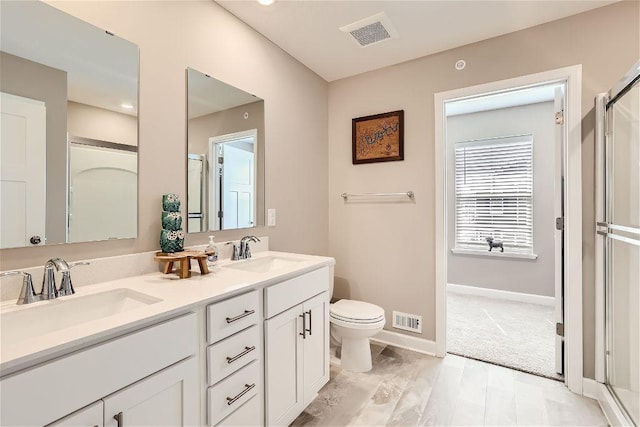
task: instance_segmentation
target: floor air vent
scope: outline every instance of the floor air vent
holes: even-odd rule
[[[422,316],[393,311],[393,322],[392,327],[398,329],[404,330],[417,333],[422,333]]]
[[[398,37],[397,33],[393,27],[390,21],[384,12],[372,16],[342,27],[340,29],[341,31],[349,33],[360,47],[366,47],[383,41],[389,39]]]

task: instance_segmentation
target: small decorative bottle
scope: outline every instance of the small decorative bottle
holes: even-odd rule
[[[213,236],[209,236],[209,241],[207,246],[205,249],[206,253],[208,254],[207,261],[209,265],[213,265],[217,262],[219,254],[218,248],[217,247],[214,241],[215,236],[211,235]]]

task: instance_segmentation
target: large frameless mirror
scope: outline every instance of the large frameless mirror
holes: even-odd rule
[[[0,183],[0,248],[7,248],[137,237],[138,119],[138,46],[39,1],[1,1],[0,6],[0,90],[1,94]]]
[[[187,106],[187,183],[188,233],[245,228],[264,224],[264,100],[193,69],[187,68],[188,101]]]

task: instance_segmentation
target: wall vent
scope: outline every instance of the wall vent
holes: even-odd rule
[[[372,16],[342,27],[340,27],[340,31],[349,33],[357,44],[362,47],[366,47],[389,39],[398,37],[397,32],[384,12],[382,12]]]
[[[422,333],[422,316],[393,311],[393,322],[392,327],[398,329],[404,330],[417,333]]]

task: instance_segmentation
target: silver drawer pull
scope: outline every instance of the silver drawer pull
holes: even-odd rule
[[[255,387],[255,383],[251,384],[245,384],[245,389],[238,394],[234,397],[233,398],[229,397],[225,398],[227,399],[227,403],[228,405],[232,405],[234,403],[244,395]]]
[[[229,323],[230,323],[234,322],[243,318],[251,315],[255,313],[255,310],[243,310],[245,311],[241,314],[237,316],[231,318],[229,317],[226,318],[226,322]]]
[[[121,412],[113,416],[113,419],[116,420],[117,424],[117,427],[124,427],[124,419],[123,412]]]
[[[228,365],[234,362],[252,351],[255,350],[255,346],[250,346],[252,347],[245,346],[245,350],[235,356],[231,357],[226,357]]]

